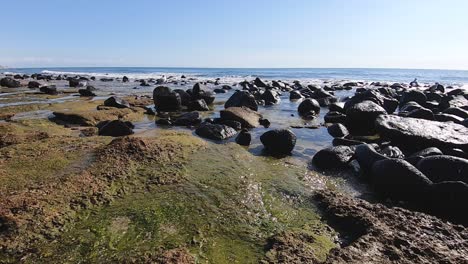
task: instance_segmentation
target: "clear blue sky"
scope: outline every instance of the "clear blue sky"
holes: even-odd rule
[[[1,12],[0,64],[15,67],[58,66],[133,66],[232,67],[358,67],[468,69],[468,0],[254,0],[47,0],[0,0]]]

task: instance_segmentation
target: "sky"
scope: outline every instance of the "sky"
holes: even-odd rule
[[[115,66],[166,67],[317,68],[367,68],[468,69],[468,0],[262,0],[47,0],[0,0],[1,11],[0,20],[0,65],[15,67]]]

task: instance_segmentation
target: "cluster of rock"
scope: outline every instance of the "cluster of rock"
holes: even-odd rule
[[[153,92],[153,97],[156,111],[161,118],[155,122],[160,125],[169,125],[195,127],[195,133],[201,137],[214,140],[225,140],[237,136],[235,140],[238,144],[245,146],[251,145],[252,136],[248,130],[262,125],[268,127],[270,122],[257,112],[259,104],[265,104],[278,103],[280,99],[275,87],[269,87],[258,78],[251,83],[247,82],[240,83],[244,89],[236,91],[226,102],[224,106],[225,109],[220,111],[219,118],[209,118],[203,119],[198,111],[206,111],[210,110],[208,106],[214,102],[215,97],[214,93],[207,91],[203,84],[197,83],[190,89],[184,91],[179,89],[173,90],[168,87],[160,86],[155,88]],[[296,136],[290,130],[284,129],[276,129],[265,132],[260,138],[267,152],[273,155],[288,155],[293,149],[296,142]],[[226,91],[232,89],[230,86],[224,85],[220,90]],[[266,89],[259,95],[259,86]],[[174,116],[174,112],[179,113],[182,111],[190,111],[180,114]],[[251,92],[253,88],[257,89],[256,92]]]
[[[325,117],[325,123],[333,123],[328,128],[328,133],[334,137],[333,146],[319,151],[313,158],[313,164],[320,169],[336,169],[351,168],[366,181],[370,183],[378,194],[399,201],[405,201],[420,205],[425,209],[446,216],[467,220],[466,212],[468,205],[462,201],[468,201],[468,93],[460,89],[453,89],[448,93],[440,83],[423,90],[399,86],[372,88],[358,88],[354,96],[347,98],[344,103],[334,103],[329,105],[330,110]]]

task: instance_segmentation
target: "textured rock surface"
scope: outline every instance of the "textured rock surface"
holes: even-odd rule
[[[410,146],[416,148],[422,149],[423,148],[430,147],[451,148],[449,147],[459,148],[466,151],[468,150],[468,128],[458,124],[432,121],[420,119],[402,117],[391,115],[380,115],[376,121],[376,130],[384,137],[390,139],[393,143],[402,145],[406,147]]]
[[[250,128],[254,128],[259,126],[260,125],[259,120],[263,117],[260,114],[246,107],[230,107],[225,110],[222,110],[220,113],[221,118],[225,120],[230,120],[237,121],[241,123],[243,127]]]
[[[468,229],[462,226],[450,224],[432,216],[399,208],[389,208],[380,204],[371,204],[365,201],[329,192],[319,192],[315,197],[319,202],[329,221],[330,225],[340,232],[341,236],[347,239],[341,248],[333,249],[328,257],[326,263],[468,263]]]

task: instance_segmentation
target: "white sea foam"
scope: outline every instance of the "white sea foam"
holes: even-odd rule
[[[54,75],[68,75],[91,76],[99,77],[116,78],[122,78],[126,76],[131,79],[148,79],[152,78],[156,79],[161,78],[164,74],[166,77],[171,76],[175,76],[179,77],[182,75],[179,73],[155,72],[153,73],[113,73],[91,72],[84,72],[62,71],[57,71],[45,70],[40,73]],[[186,75],[186,77],[192,77],[187,75]]]

